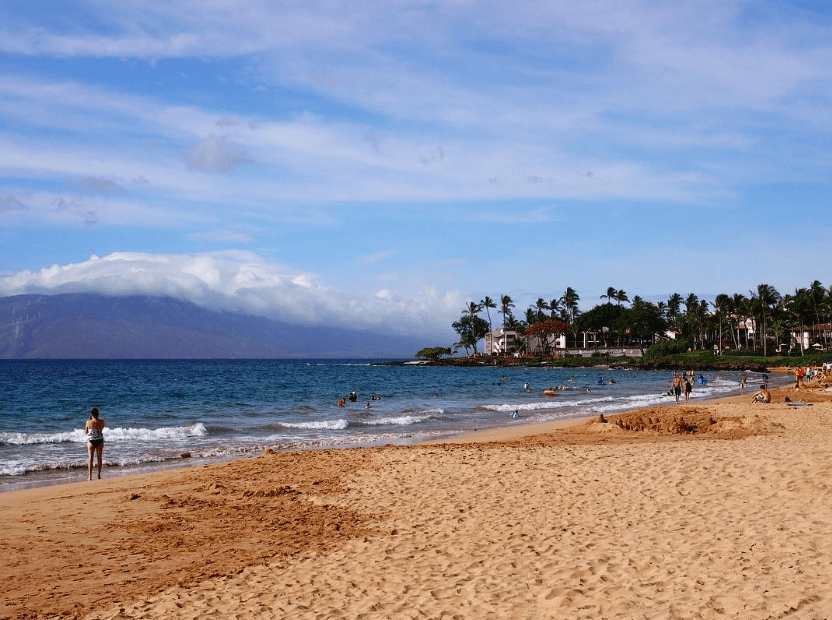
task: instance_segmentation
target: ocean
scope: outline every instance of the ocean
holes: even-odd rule
[[[0,491],[85,480],[88,455],[83,427],[91,407],[96,406],[105,422],[104,477],[162,468],[202,464],[257,455],[265,449],[296,450],[414,443],[456,435],[468,431],[596,415],[674,402],[667,394],[673,372],[633,370],[424,366],[417,364],[390,365],[361,360],[0,360]],[[739,392],[739,373],[703,373],[707,383],[693,385],[693,401]],[[756,387],[761,377],[749,372],[749,388]],[[337,404],[354,390],[357,401]],[[560,388],[557,396],[545,396],[543,389]]]

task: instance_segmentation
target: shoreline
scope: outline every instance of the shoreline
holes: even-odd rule
[[[661,615],[764,617],[799,611],[800,617],[828,617],[832,612],[832,578],[827,571],[832,548],[832,500],[827,487],[832,451],[832,394],[775,388],[773,404],[750,404],[750,393],[681,405],[649,407],[608,416],[607,423],[577,420],[515,428],[492,438],[481,434],[416,445],[274,453],[212,465],[0,493],[0,516],[7,527],[0,548],[7,561],[0,569],[6,587],[0,618],[49,617],[60,614],[86,619],[197,618],[210,612],[254,618],[277,614],[300,617],[351,617],[372,609],[378,617],[402,617],[406,610],[437,616],[445,613],[468,617],[643,617]],[[681,419],[706,421],[694,435],[672,430]],[[811,406],[788,407],[786,396]]]
[[[470,441],[501,441],[511,438],[519,438],[581,423],[597,414],[582,413],[576,416],[541,422],[534,422],[518,425],[502,419],[493,427],[467,429],[453,433],[440,433],[437,438],[418,439],[403,437],[393,443],[355,441],[339,446],[305,446],[282,449],[279,452],[314,451],[333,449],[347,449],[370,448],[388,445],[411,445],[454,443],[466,443]],[[182,459],[123,466],[104,466],[104,476],[119,477],[139,476],[161,471],[196,468],[233,461],[258,458],[262,449],[203,459]],[[0,495],[20,490],[34,489],[44,486],[60,486],[86,481],[86,466],[73,468],[32,472],[19,476],[5,476],[0,485]],[[690,402],[704,402],[732,397],[724,393],[696,398]],[[787,368],[771,369],[771,375],[789,372]],[[672,406],[676,403],[669,402],[655,406]]]
[[[339,446],[308,446],[294,447],[278,450],[288,452],[312,450],[371,448],[386,445],[411,445],[452,443],[466,443],[472,441],[501,441],[511,438],[525,437],[580,423],[598,414],[582,412],[576,416],[547,421],[516,424],[509,420],[499,419],[496,426],[484,428],[472,428],[452,433],[439,433],[437,437],[417,438],[403,437],[393,442],[363,442],[358,440]],[[215,464],[256,458],[263,448],[204,459],[182,459],[123,466],[105,466],[105,476],[119,477],[138,476],[159,471],[205,467]],[[63,469],[32,472],[19,476],[6,476],[0,484],[0,494],[46,486],[58,486],[86,481],[86,466]],[[725,393],[693,398],[691,404],[729,398],[733,395]],[[769,372],[773,375],[788,374],[791,370],[785,367],[774,367]],[[672,401],[654,406],[675,406]],[[620,411],[633,411],[631,408]]]

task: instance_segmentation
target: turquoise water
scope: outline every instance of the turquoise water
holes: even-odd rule
[[[673,402],[666,394],[672,378],[671,372],[583,369],[434,367],[419,365],[379,365],[363,360],[318,361],[286,360],[17,361],[0,360],[0,490],[86,479],[87,450],[83,429],[90,407],[97,405],[105,422],[105,475],[183,464],[198,464],[259,454],[263,449],[305,449],[411,443],[449,436],[472,430],[593,415]],[[738,392],[739,373],[707,374],[708,384],[694,386],[693,400]],[[355,390],[358,400],[342,407],[337,404]],[[544,388],[563,387],[555,398],[543,395]],[[748,385],[756,384],[752,372]]]

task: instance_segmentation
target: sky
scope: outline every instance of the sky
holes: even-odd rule
[[[43,2],[0,4],[0,294],[84,292],[166,294],[216,309],[247,312],[287,321],[416,334],[446,346],[467,302],[510,295],[517,315],[539,298],[559,298],[568,286],[579,292],[583,311],[597,305],[610,286],[655,302],[677,292],[711,299],[719,293],[745,293],[764,282],[787,294],[816,280],[832,285],[829,251],[832,154],[832,7],[824,2],[681,0],[672,3],[623,0],[480,2],[195,0]]]

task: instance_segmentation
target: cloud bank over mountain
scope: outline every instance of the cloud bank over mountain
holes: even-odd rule
[[[188,301],[207,309],[237,312],[303,325],[324,325],[408,335],[421,332],[426,335],[451,337],[450,323],[457,318],[465,302],[459,293],[441,293],[434,289],[418,290],[410,299],[383,289],[367,296],[359,296],[321,284],[314,274],[298,272],[283,265],[268,262],[252,252],[240,251],[225,251],[196,255],[131,253],[118,252],[102,257],[93,256],[85,262],[53,266],[36,271],[26,270],[0,277],[0,296],[28,294],[97,293],[114,296],[137,295],[167,296]]]

